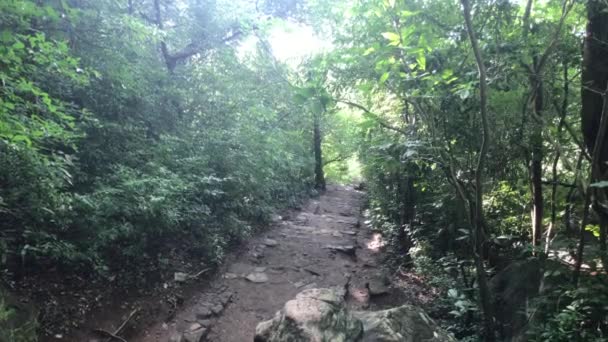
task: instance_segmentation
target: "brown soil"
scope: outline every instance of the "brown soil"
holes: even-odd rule
[[[44,341],[106,341],[107,337],[94,330],[99,329],[112,332],[125,321],[133,309],[137,311],[118,335],[132,342],[165,342],[194,326],[207,328],[207,341],[222,342],[240,342],[253,341],[256,326],[260,321],[270,319],[290,299],[305,288],[338,286],[349,287],[348,303],[350,307],[376,309],[396,306],[405,303],[424,305],[437,295],[412,273],[387,271],[382,265],[384,242],[381,235],[365,225],[361,210],[364,194],[348,186],[329,186],[327,191],[317,199],[310,200],[301,210],[289,213],[262,234],[250,240],[228,256],[221,269],[185,283],[170,281],[161,282],[154,290],[111,296],[85,317],[83,324],[72,333],[59,339],[48,337]],[[245,278],[252,273],[262,273],[268,278],[258,284]],[[200,312],[206,308],[218,309],[202,320]],[[378,283],[384,294],[370,294],[370,289],[378,291]],[[191,261],[191,270],[196,271],[196,261]]]
[[[172,320],[155,324],[130,341],[137,342],[152,342],[169,341],[172,334],[187,330],[196,320],[196,314],[219,289],[234,295],[221,314],[203,323],[209,327],[208,341],[221,342],[236,342],[253,341],[255,327],[260,321],[272,318],[285,302],[305,288],[315,287],[348,286],[350,292],[348,303],[352,307],[373,309],[396,305],[407,302],[419,304],[425,297],[417,298],[420,292],[411,287],[412,293],[404,292],[402,287],[412,283],[405,277],[396,278],[381,268],[383,240],[381,236],[364,227],[360,211],[364,194],[350,187],[332,186],[319,199],[310,201],[300,213],[295,213],[293,217],[277,223],[272,229],[247,244],[242,251],[226,264],[220,275],[210,285],[209,289],[202,289],[200,294],[189,300]],[[366,285],[385,280],[390,278],[393,284],[388,287],[388,293],[371,297]],[[268,276],[267,282],[254,283],[244,278],[257,270]],[[345,252],[332,250],[330,246],[355,246],[354,255]],[[263,247],[267,237],[279,243],[273,247]]]

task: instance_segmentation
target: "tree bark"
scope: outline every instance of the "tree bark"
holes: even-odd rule
[[[605,142],[605,137],[599,132],[605,128],[601,123],[605,109],[605,93],[608,83],[608,60],[605,53],[605,47],[608,40],[608,6],[604,1],[596,0],[590,0],[587,4],[587,30],[583,50],[582,91],[582,109],[581,114],[583,134],[588,151],[593,151],[592,157],[594,161],[592,181],[605,180],[607,169],[605,162],[608,158],[608,146]],[[608,221],[608,212],[604,208],[607,196],[605,188],[600,189],[594,189],[593,207],[600,217],[600,247],[602,259],[606,261],[606,240]]]
[[[415,178],[409,174],[410,170],[407,170],[405,176],[401,175],[398,175],[398,187],[397,192],[400,197],[400,210],[399,225],[400,225],[398,238],[401,250],[407,255],[411,246],[412,248],[412,242],[410,234],[415,214],[416,191],[414,186],[415,184]]]
[[[549,252],[551,241],[551,237],[557,221],[557,187],[559,183],[557,166],[561,155],[560,149],[556,149],[554,159],[552,165],[552,176],[551,199],[551,205],[550,222],[546,237],[544,251],[545,255]],[[564,55],[563,64],[563,76],[564,78],[562,103],[559,111],[560,119],[557,129],[556,137],[558,144],[559,144],[563,128],[566,120],[568,103],[569,91],[568,66],[567,57]]]
[[[586,36],[583,49],[582,92],[581,91],[582,103],[582,109],[581,113],[583,136],[588,149],[591,153],[593,149],[600,122],[603,105],[602,92],[607,88],[608,78],[608,58],[606,58],[605,45],[608,40],[608,7],[603,1],[597,0],[589,0],[587,6],[587,14],[588,20]],[[606,160],[608,153],[608,146],[604,146],[601,150],[601,161]]]
[[[315,188],[322,190],[326,190],[326,183],[324,175],[322,156],[322,138],[320,124],[320,114],[314,112],[313,127],[313,139],[314,147],[315,169]]]
[[[532,195],[532,244],[535,249],[540,247],[543,228],[544,204],[542,181],[543,141],[542,132],[542,113],[544,104],[543,93],[543,83],[539,74],[540,72],[537,67],[538,63],[535,63],[535,74],[531,76],[531,83],[533,88],[534,98],[534,112],[535,118],[533,121],[533,130],[531,140],[531,151],[530,176]]]
[[[214,44],[225,43],[239,38],[243,33],[241,29],[236,29],[224,38],[215,40],[213,44],[203,44],[200,42],[192,42],[180,50],[170,54],[166,41],[163,39],[160,43],[161,52],[168,71],[172,74],[179,63],[191,57],[200,53]],[[153,4],[155,13],[154,21],[160,31],[164,29],[161,11],[160,0],[154,0]]]

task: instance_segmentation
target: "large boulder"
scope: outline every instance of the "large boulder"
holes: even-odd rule
[[[498,272],[495,276],[490,279],[489,285],[494,296],[494,306],[501,309],[496,311],[496,316],[497,322],[496,326],[497,332],[501,339],[505,341],[516,341],[526,337],[525,332],[529,323],[528,308],[530,301],[538,295],[542,282],[542,265],[538,259],[531,259],[527,260],[516,261]]]
[[[309,289],[301,292],[294,299],[287,302],[282,310],[277,313],[273,319],[257,324],[255,342],[288,342],[299,341],[322,342],[327,341],[338,342],[359,341],[363,332],[362,322],[353,317],[344,307],[344,291],[329,289]]]
[[[363,338],[355,341],[366,342],[446,342],[457,341],[453,337],[444,331],[422,310],[416,307],[409,305],[404,305],[395,308],[379,311],[366,311],[354,312],[353,315],[363,323],[364,331]]]
[[[258,324],[254,342],[370,342],[374,341],[433,342],[451,342],[456,340],[438,327],[436,323],[421,310],[412,306],[406,305],[391,309],[373,312],[369,311],[351,312],[347,310],[344,300],[344,291],[340,289],[309,289],[298,294],[295,299],[288,301],[282,310],[277,313],[273,319]]]

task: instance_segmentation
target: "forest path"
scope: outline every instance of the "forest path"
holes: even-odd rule
[[[130,341],[139,342],[194,341],[204,340],[216,342],[244,342],[253,340],[256,325],[261,321],[272,318],[276,312],[282,308],[283,304],[305,288],[339,286],[350,285],[349,305],[364,308],[370,305],[368,287],[377,293],[378,303],[372,304],[382,306],[382,302],[394,304],[393,291],[386,286],[388,277],[378,266],[381,255],[382,240],[380,235],[369,230],[362,223],[360,211],[364,194],[348,186],[329,186],[327,191],[317,199],[310,200],[299,212],[294,212],[290,217],[276,222],[271,229],[248,242],[240,252],[227,261],[216,280],[212,281],[210,287],[186,302],[170,322],[160,322]]]

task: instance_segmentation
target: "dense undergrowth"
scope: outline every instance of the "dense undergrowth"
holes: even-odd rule
[[[180,4],[164,1],[93,1],[0,1],[0,257],[4,290],[21,291],[21,279],[57,274],[112,280],[113,286],[152,286],[150,274],[161,274],[174,254],[196,259],[209,266],[220,263],[228,248],[246,238],[265,223],[276,210],[297,204],[313,191],[312,118],[294,100],[294,87],[284,80],[287,74],[279,63],[268,57],[263,26],[255,28],[260,40],[247,54],[238,49],[241,37],[253,35],[254,15],[250,7],[236,7],[231,2],[191,1]],[[32,336],[9,328],[20,310],[0,302],[0,318],[3,342]]]
[[[601,135],[600,117],[605,117],[605,74],[598,72],[606,59],[605,49],[596,45],[605,38],[606,4],[598,1],[550,1],[546,2],[474,1],[430,1],[357,1],[353,3],[333,2],[336,6],[327,14],[327,7],[317,7],[316,22],[334,38],[335,49],[328,57],[335,80],[335,96],[343,107],[361,113],[357,146],[363,175],[368,190],[370,223],[384,232],[392,247],[391,262],[415,269],[443,294],[431,310],[463,341],[606,341],[608,330],[606,271],[601,265],[607,260],[605,204],[605,135]]]

